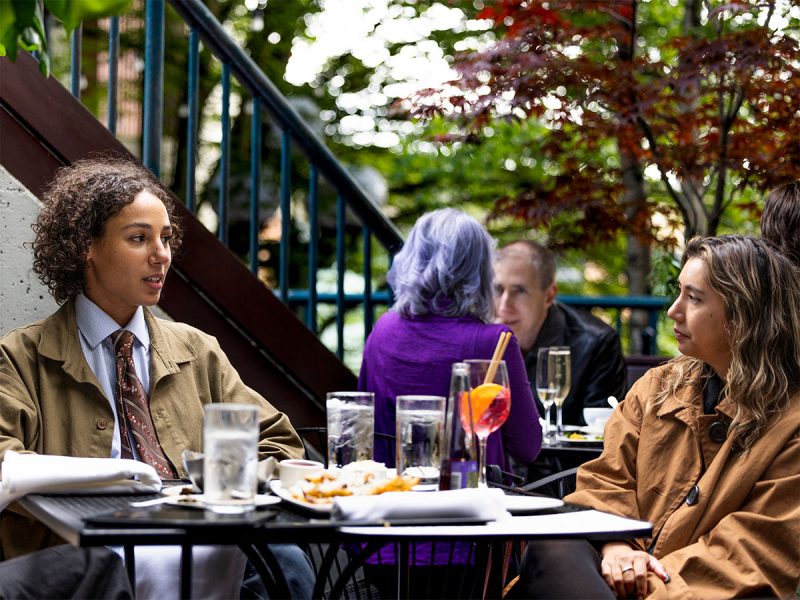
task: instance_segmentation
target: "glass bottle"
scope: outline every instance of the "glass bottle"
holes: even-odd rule
[[[466,433],[472,430],[469,397],[470,389],[469,364],[463,363],[453,363],[450,392],[446,411],[444,445],[446,451],[443,455],[439,481],[441,490],[458,489],[470,487],[474,488],[478,487],[478,468],[476,458],[477,447],[472,433]]]

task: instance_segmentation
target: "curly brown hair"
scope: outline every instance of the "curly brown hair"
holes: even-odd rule
[[[172,228],[171,249],[174,253],[180,247],[182,230],[177,216],[173,196],[147,168],[140,164],[124,159],[103,158],[80,160],[59,169],[43,196],[43,207],[32,227],[36,237],[32,243],[34,257],[33,269],[59,304],[75,297],[82,291],[87,263],[86,257],[91,241],[103,235],[106,222],[134,200],[139,193],[146,190],[162,201],[168,214]]]

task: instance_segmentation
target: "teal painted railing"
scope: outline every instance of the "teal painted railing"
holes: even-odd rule
[[[291,220],[283,217],[280,244],[278,293],[283,301],[289,303],[290,295],[303,297],[306,325],[316,333],[318,325],[317,305],[320,301],[317,291],[317,276],[319,268],[319,178],[323,177],[337,193],[336,246],[337,289],[336,352],[341,359],[344,347],[344,274],[346,269],[345,226],[345,210],[349,209],[361,220],[364,238],[363,275],[366,287],[356,303],[363,305],[366,335],[371,329],[375,303],[371,293],[372,259],[369,250],[373,239],[377,240],[390,256],[400,248],[403,240],[394,225],[382,215],[375,205],[253,61],[234,41],[200,0],[171,0],[170,4],[191,28],[189,48],[189,116],[192,121],[188,129],[195,146],[197,122],[196,94],[197,82],[197,38],[202,42],[222,64],[222,111],[221,184],[217,213],[219,220],[219,239],[227,244],[230,167],[230,79],[232,75],[252,96],[253,104],[251,129],[250,198],[250,268],[254,273],[258,270],[257,241],[259,226],[258,188],[261,172],[261,111],[265,109],[282,130],[280,168],[280,203],[282,215],[291,215],[291,155],[293,149],[300,149],[309,161],[308,204],[309,231],[308,258],[308,281],[305,289],[295,289],[289,279],[290,237]],[[159,0],[148,0],[148,13],[152,10],[154,21],[164,14]],[[189,163],[187,173],[195,172],[195,163]],[[154,35],[163,35],[155,24],[153,28]],[[145,134],[150,129],[145,122]]]
[[[391,257],[401,246],[403,240],[394,225],[388,220],[249,56],[235,42],[200,0],[170,0],[170,4],[190,28],[187,50],[188,55],[186,193],[185,204],[192,213],[197,209],[196,182],[199,112],[198,100],[200,41],[221,64],[221,120],[222,138],[220,146],[219,191],[216,206],[218,239],[227,245],[229,232],[231,168],[231,88],[233,79],[249,94],[252,102],[249,190],[249,267],[254,274],[259,270],[259,189],[262,171],[262,113],[266,112],[281,131],[280,188],[281,230],[277,292],[285,303],[296,306],[298,298],[302,298],[306,325],[316,333],[318,327],[317,304],[321,301],[337,304],[336,354],[343,357],[345,310],[360,304],[364,308],[365,336],[371,330],[376,302],[388,303],[389,294],[385,291],[375,296],[372,292],[372,242],[377,241]],[[144,85],[144,109],[142,143],[142,162],[160,176],[164,103],[163,99],[165,0],[145,0]],[[300,150],[309,162],[308,203],[308,278],[303,289],[290,280],[291,233],[292,151]],[[332,300],[318,295],[320,177],[336,191],[336,292]],[[347,209],[362,222],[364,292],[356,295],[344,293],[346,262],[345,216]],[[109,37],[108,127],[113,133],[116,129],[119,43],[119,18],[110,19]],[[81,30],[77,29],[71,39],[70,87],[73,94],[80,99],[80,72]]]
[[[289,307],[304,308],[306,325],[316,333],[318,326],[317,304],[336,305],[336,353],[342,359],[344,348],[344,317],[347,311],[363,305],[364,337],[372,330],[376,305],[388,305],[392,299],[388,289],[373,290],[373,240],[378,240],[390,258],[403,245],[400,234],[255,63],[233,39],[200,0],[167,0],[190,28],[187,47],[186,207],[193,212],[197,210],[196,181],[199,116],[198,96],[200,41],[221,64],[222,106],[221,110],[220,183],[217,202],[218,238],[227,245],[229,228],[231,123],[230,102],[232,78],[252,97],[249,187],[249,268],[254,274],[258,271],[259,196],[262,167],[262,113],[266,112],[281,131],[279,204],[282,216],[279,255],[277,294]],[[144,109],[142,151],[143,163],[160,175],[164,109],[163,100],[165,0],[145,0],[145,26]],[[290,281],[292,168],[292,152],[299,149],[309,162],[308,205],[309,231],[307,288],[294,287]],[[336,191],[336,291],[332,293],[317,292],[320,176]],[[627,308],[648,310],[649,325],[644,335],[644,351],[656,352],[655,337],[659,315],[667,304],[667,299],[648,297],[596,297],[560,296],[561,302],[587,308],[597,307],[615,310],[618,331],[622,328],[621,311]],[[348,208],[362,223],[362,255],[364,287],[362,294],[344,293],[344,275],[346,270],[345,219]],[[116,131],[119,42],[119,17],[109,20],[108,129]],[[80,97],[81,28],[77,28],[71,39],[70,89],[76,97]]]

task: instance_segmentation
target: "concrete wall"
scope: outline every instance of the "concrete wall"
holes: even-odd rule
[[[23,244],[34,239],[31,227],[40,208],[38,199],[0,165],[0,336],[12,329],[47,316],[57,309],[56,303],[31,269],[32,261],[32,250]]]

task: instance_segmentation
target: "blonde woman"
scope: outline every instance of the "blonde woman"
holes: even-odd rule
[[[800,285],[789,261],[761,240],[735,236],[696,238],[687,245],[680,277],[680,295],[669,310],[681,356],[639,380],[608,422],[604,453],[578,470],[577,491],[565,500],[653,523],[652,538],[607,543],[595,548],[582,541],[529,545],[516,595],[528,597],[675,598],[793,597],[800,578]]]

